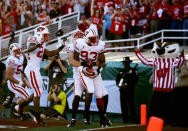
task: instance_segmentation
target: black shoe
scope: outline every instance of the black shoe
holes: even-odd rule
[[[76,122],[75,118],[74,120],[73,118],[68,125],[67,126],[67,127],[71,127],[75,126]]]
[[[39,117],[35,116],[34,116],[33,121],[40,126],[45,127],[46,125],[47,124],[43,121],[44,120]]]
[[[105,121],[107,126],[112,126],[112,122],[108,119],[107,114],[104,115],[104,119]]]
[[[85,118],[84,121],[85,124],[87,125],[91,125],[91,121],[90,120]]]
[[[101,128],[105,128],[109,127],[106,122],[107,121],[100,121],[100,126]]]

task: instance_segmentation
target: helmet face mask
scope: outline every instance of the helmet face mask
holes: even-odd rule
[[[22,53],[21,49],[18,44],[19,43],[15,43],[11,44],[9,48],[10,52],[11,55],[16,57],[19,58],[20,57]]]
[[[92,46],[96,44],[98,42],[98,38],[97,34],[94,29],[87,29],[85,32],[86,42],[87,40],[88,45]]]
[[[37,37],[40,42],[41,40],[41,43],[48,42],[50,40],[49,37],[49,31],[47,27],[45,26],[37,26],[39,27],[35,28],[34,35],[35,36]]]
[[[92,46],[96,44],[97,42],[97,37],[96,36],[92,36],[88,38],[88,44]]]

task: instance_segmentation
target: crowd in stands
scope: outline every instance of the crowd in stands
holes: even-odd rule
[[[8,34],[13,31],[20,29],[42,22],[51,23],[51,19],[63,15],[71,13],[75,11],[80,11],[80,21],[78,24],[81,30],[85,30],[88,27],[87,22],[87,18],[92,18],[92,22],[96,25],[100,36],[102,32],[104,26],[105,30],[106,39],[110,39],[112,40],[124,38],[133,38],[137,35],[142,35],[154,32],[161,29],[188,29],[188,0],[0,0],[0,6],[1,10],[0,17],[0,35],[4,35]],[[184,32],[185,37],[188,33]],[[103,20],[105,21],[105,25],[103,25]],[[186,45],[186,42],[183,43]]]

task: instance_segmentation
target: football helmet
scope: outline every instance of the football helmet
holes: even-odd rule
[[[76,30],[72,35],[73,39],[75,40],[79,38],[84,38],[84,32],[83,32],[80,30]]]
[[[45,26],[39,26],[35,28],[34,32],[34,36],[37,37],[38,41],[41,41],[41,45],[42,44],[45,42],[49,41],[49,31],[47,27]]]
[[[86,41],[88,44],[88,45],[92,46],[96,44],[98,40],[98,36],[95,30],[93,29],[88,29],[84,32],[86,40]]]
[[[22,52],[21,53],[21,48],[18,43],[13,43],[9,46],[10,54],[10,55],[14,56],[18,58],[20,57]]]

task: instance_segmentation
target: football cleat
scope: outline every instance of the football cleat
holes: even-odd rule
[[[75,118],[74,120],[73,118],[68,125],[67,126],[67,127],[71,127],[75,126],[76,122]]]
[[[83,123],[84,121],[84,124],[89,125],[91,125],[91,121],[87,119],[84,119]]]

